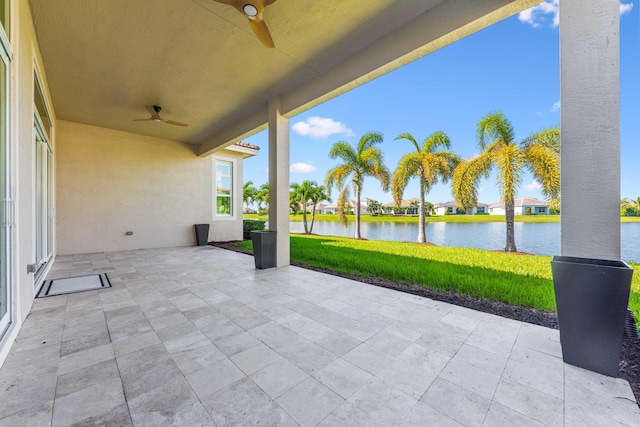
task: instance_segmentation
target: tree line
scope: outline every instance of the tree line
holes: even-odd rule
[[[420,143],[409,133],[398,135],[394,140],[410,141],[413,150],[401,157],[393,175],[385,165],[383,151],[378,147],[384,141],[382,133],[371,131],[362,136],[354,147],[346,141],[335,142],[329,152],[329,158],[339,160],[339,164],[328,171],[324,185],[319,185],[313,181],[305,181],[301,184],[292,183],[290,202],[293,212],[302,211],[305,233],[311,233],[317,202],[330,199],[333,188],[338,191],[337,208],[340,221],[346,226],[350,198],[354,196],[354,238],[360,239],[361,196],[365,177],[370,177],[377,181],[385,192],[391,191],[396,204],[399,205],[408,184],[412,179],[418,179],[420,192],[418,206],[419,220],[418,243],[426,243],[425,226],[425,198],[435,184],[451,182],[451,192],[459,208],[467,210],[477,205],[479,182],[484,178],[488,178],[493,168],[498,169],[497,183],[501,200],[505,205],[506,239],[505,252],[515,252],[514,222],[515,198],[522,181],[525,170],[529,171],[542,186],[542,192],[553,207],[559,205],[560,180],[560,131],[558,127],[547,128],[533,133],[517,142],[513,125],[502,112],[491,112],[477,122],[476,138],[480,153],[469,159],[463,159],[451,150],[451,140],[445,132],[437,130]],[[268,183],[256,189],[249,180],[245,185],[243,196],[245,203],[257,202],[259,211],[268,207]],[[312,204],[311,225],[307,225],[307,204]]]

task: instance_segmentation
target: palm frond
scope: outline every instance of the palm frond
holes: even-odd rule
[[[479,120],[476,132],[478,145],[482,151],[486,152],[490,146],[495,145],[496,141],[500,146],[513,144],[514,140],[514,129],[511,123],[502,112],[491,112]]]
[[[406,133],[404,134],[399,135],[394,139],[397,140],[402,139],[406,139],[410,141],[414,146],[416,149],[416,151],[420,151],[420,147],[418,143],[412,135],[408,133]]]
[[[464,209],[471,209],[477,204],[478,186],[480,179],[487,176],[490,171],[492,164],[492,153],[483,153],[467,161],[461,162],[456,168],[453,175],[452,184],[452,194],[458,206]]]
[[[367,133],[360,138],[357,149],[357,154],[361,153],[368,148],[372,147],[376,144],[379,144],[383,142],[383,135],[378,132],[373,131]]]
[[[347,187],[346,185],[340,193],[338,198],[337,207],[339,219],[343,226],[347,227],[348,221],[346,214],[347,206],[349,199],[350,194],[348,185]]]
[[[346,163],[353,163],[356,157],[357,157],[356,153],[353,149],[353,147],[346,142],[340,141],[332,145],[329,152],[329,157],[332,159],[340,158],[342,160]]]
[[[560,129],[557,127],[553,127],[534,132],[524,139],[521,143],[522,148],[525,149],[532,145],[540,145],[547,148],[552,151],[559,155],[560,153]]]
[[[528,167],[532,173],[535,180],[541,183],[543,193],[547,199],[558,199],[560,191],[560,158],[558,153],[551,147],[546,146],[545,143],[532,143],[522,150],[526,159]]]
[[[502,201],[506,203],[512,203],[515,197],[517,189],[522,181],[523,170],[525,162],[524,156],[518,145],[511,144],[503,146],[502,149],[494,154],[494,160],[498,170],[498,185]]]
[[[423,144],[422,152],[433,152],[436,148],[440,147],[448,149],[451,147],[451,142],[449,136],[445,132],[441,131],[436,131],[426,138]]]
[[[325,183],[326,187],[330,195],[333,187],[339,190],[345,185],[345,182],[353,171],[352,167],[348,164],[343,164],[345,165],[340,165],[333,168],[328,171]]]
[[[404,191],[410,179],[414,177],[421,177],[422,161],[422,155],[418,152],[407,154],[401,158],[391,180],[391,189],[396,205],[399,205],[401,199],[402,199]]]

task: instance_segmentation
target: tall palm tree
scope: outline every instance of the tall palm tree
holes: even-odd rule
[[[516,252],[514,233],[514,201],[517,189],[521,183],[525,168],[532,172],[534,179],[542,184],[542,192],[549,200],[558,200],[560,188],[559,146],[560,142],[560,130],[556,127],[533,133],[518,144],[515,140],[515,134],[512,123],[500,112],[493,112],[481,118],[477,126],[477,135],[478,145],[482,153],[460,164],[454,173],[452,191],[458,205],[466,210],[476,206],[479,180],[483,177],[488,178],[491,168],[495,165],[498,170],[498,184],[501,200],[505,205],[506,226],[507,228],[505,252]]]
[[[296,205],[301,207],[302,211],[305,234],[311,234],[315,220],[316,211],[318,203],[325,200],[329,200],[325,187],[321,185],[320,186],[314,181],[305,180],[301,184],[293,183],[291,185],[291,199]],[[308,225],[307,216],[307,203],[312,203],[311,220],[310,226]]]
[[[414,146],[416,151],[405,155],[401,158],[392,179],[392,192],[397,206],[399,206],[405,189],[410,179],[418,178],[420,182],[419,207],[419,220],[418,243],[426,243],[425,228],[425,197],[434,185],[439,182],[446,183],[451,178],[456,167],[460,162],[460,158],[449,150],[451,144],[450,139],[443,131],[437,131],[425,139],[421,147],[411,134],[402,134],[395,138],[396,140],[403,139],[409,140]]]
[[[355,194],[355,230],[354,237],[360,240],[360,212],[361,208],[360,199],[363,187],[364,177],[370,176],[378,180],[384,191],[388,191],[390,178],[390,173],[383,162],[383,153],[375,145],[383,142],[382,134],[375,132],[370,132],[361,137],[355,148],[346,142],[342,141],[335,143],[331,148],[329,154],[331,159],[340,158],[344,163],[328,171],[326,179],[326,183],[329,193],[334,185],[340,192],[337,203],[339,218],[343,225],[347,224],[346,210],[350,195],[351,185]]]

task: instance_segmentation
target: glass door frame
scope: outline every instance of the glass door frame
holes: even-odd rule
[[[37,265],[37,270],[35,274],[34,287],[38,286],[39,280],[42,275],[52,256],[52,234],[53,230],[48,230],[52,225],[52,173],[51,168],[53,163],[52,158],[52,151],[44,127],[34,104],[34,136],[35,168],[34,172],[35,186],[34,190],[35,197],[34,201],[35,211],[35,261]]]
[[[10,142],[10,99],[9,92],[10,84],[11,56],[10,45],[4,31],[0,31],[0,60],[4,69],[4,79],[0,83],[0,115],[0,161],[0,215],[0,296],[6,308],[5,314],[0,315],[0,340],[4,336],[12,322],[15,308],[14,291],[15,282],[14,277],[14,263],[15,203],[12,184],[13,169],[12,164],[13,152]]]

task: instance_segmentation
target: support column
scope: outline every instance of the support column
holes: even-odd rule
[[[619,215],[620,183],[620,73],[619,0],[561,0],[560,5],[560,68],[561,110],[561,254],[565,256],[620,260],[620,219]]]
[[[289,196],[290,179],[289,174],[290,143],[289,136],[289,119],[281,115],[281,98],[277,97],[269,101],[268,110],[269,150],[269,229],[277,231],[276,250],[276,267],[290,265]]]

